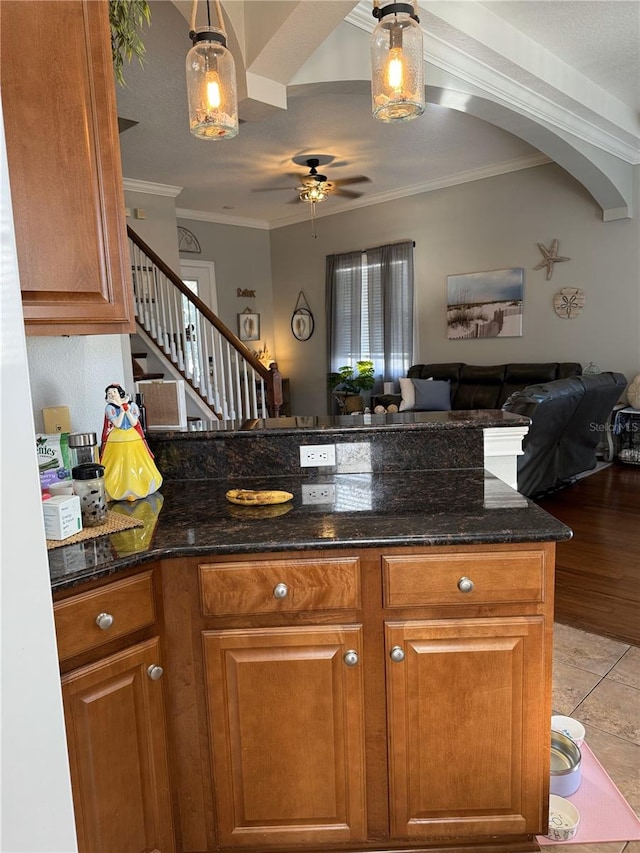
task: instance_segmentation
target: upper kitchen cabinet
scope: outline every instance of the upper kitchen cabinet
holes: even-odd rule
[[[9,168],[9,175],[26,332],[31,335],[70,335],[129,333],[134,330],[133,299],[126,233],[122,177],[107,2],[103,0],[66,0],[62,2],[3,0],[0,4],[1,55],[1,91]]]

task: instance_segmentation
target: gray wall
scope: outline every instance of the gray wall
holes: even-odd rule
[[[177,236],[175,197],[139,191],[125,190],[125,205],[131,212],[131,216],[127,218],[127,223],[138,236],[166,262],[171,269],[179,272],[178,234]],[[135,209],[143,209],[146,219],[139,219],[135,218]]]
[[[481,364],[527,361],[577,360],[586,366],[592,360],[604,370],[620,370],[630,379],[640,370],[640,267],[638,219],[603,223],[600,209],[581,186],[555,163],[318,219],[314,240],[308,222],[271,231],[272,268],[278,361],[281,372],[291,380],[292,413],[299,415],[319,414],[326,410],[326,330],[324,299],[325,256],[404,239],[415,239],[416,306],[418,331],[414,362],[460,361]],[[445,320],[447,275],[522,266],[525,271],[525,303],[522,338],[447,341]],[[552,309],[553,295],[562,287],[582,287],[587,295],[583,315],[573,320],[559,319]],[[312,339],[299,343],[290,332],[290,318],[301,287],[309,301],[316,323]],[[571,257],[569,262],[556,264],[551,281],[546,281],[545,270],[532,270],[542,257],[536,243],[548,246],[554,238],[559,240],[560,254]]]
[[[238,333],[237,314],[249,308],[260,315],[260,342],[250,344],[251,349],[260,350],[266,341],[272,357],[276,357],[276,343],[274,339],[274,322],[271,271],[270,232],[266,230],[191,220],[180,218],[177,223],[187,228],[196,236],[202,250],[201,254],[181,253],[180,257],[185,260],[214,261],[219,317],[234,333]],[[255,290],[255,298],[238,297],[237,288]]]

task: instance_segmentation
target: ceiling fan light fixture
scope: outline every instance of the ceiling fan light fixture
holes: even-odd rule
[[[326,188],[321,184],[316,184],[314,185],[306,185],[302,187],[299,196],[300,200],[306,202],[314,204],[318,202],[322,202],[328,198],[329,194]]]
[[[373,31],[370,45],[372,74],[372,111],[374,118],[384,122],[407,121],[422,115],[425,109],[423,38],[418,16],[416,15],[413,3],[391,3],[380,8],[374,0],[373,16],[379,21]]]
[[[193,45],[186,56],[186,74],[190,132],[199,139],[210,140],[227,139],[235,137],[238,133],[239,128],[236,77],[233,57],[226,45],[226,36],[222,30],[211,26],[206,26],[191,30],[190,35]]]

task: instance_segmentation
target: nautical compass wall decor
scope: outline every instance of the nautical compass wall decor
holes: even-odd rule
[[[553,296],[553,305],[555,313],[560,317],[564,319],[573,319],[577,317],[582,313],[585,301],[585,291],[579,288],[563,288]]]

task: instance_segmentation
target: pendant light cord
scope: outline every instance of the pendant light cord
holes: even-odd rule
[[[215,0],[216,12],[219,27],[226,39],[226,33],[220,2],[220,0]],[[198,0],[192,0],[191,14],[190,19],[190,31],[195,32],[196,26],[196,20]],[[207,10],[208,26],[211,26],[209,0],[207,0]]]

